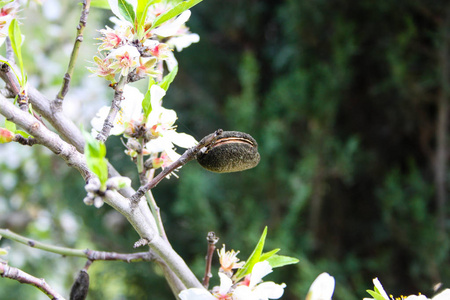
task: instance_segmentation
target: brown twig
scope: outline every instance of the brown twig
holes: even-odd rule
[[[209,145],[215,141],[222,133],[222,129],[218,129],[209,139],[204,140],[196,146],[193,147],[185,151],[181,157],[173,163],[164,169],[156,176],[150,181],[146,184],[142,186],[137,190],[135,194],[130,197],[131,203],[137,203],[142,196],[148,191],[153,188],[164,178],[169,174],[178,168],[182,166],[188,162],[196,158],[196,156],[201,149]]]
[[[44,279],[35,277],[17,268],[11,267],[5,262],[0,262],[0,276],[3,277],[15,280],[21,283],[33,285],[47,295],[51,299],[56,299],[60,300],[64,299],[60,294],[55,291],[46,283]]]
[[[90,0],[83,0],[83,6],[81,14],[79,23],[77,27],[77,34],[73,48],[70,58],[68,67],[63,79],[63,83],[59,92],[54,101],[52,106],[55,111],[62,111],[62,103],[66,94],[67,94],[75,65],[76,60],[78,56],[80,46],[83,40],[83,33],[86,26],[90,7]]]
[[[35,138],[31,137],[26,138],[19,134],[16,134],[13,140],[18,143],[23,145],[32,146],[39,143]]]
[[[213,231],[209,232],[207,236],[208,248],[206,258],[205,257],[206,262],[205,273],[202,284],[207,290],[209,285],[209,281],[212,276],[211,271],[211,267],[212,259],[214,252],[216,248],[215,244],[217,243],[219,239],[215,234]]]
[[[120,102],[124,99],[123,94],[123,89],[125,85],[126,81],[126,77],[121,77],[121,78],[115,87],[115,91],[114,96],[109,113],[104,122],[101,132],[97,135],[96,139],[104,143],[110,134],[110,132],[114,125],[114,121],[120,108]]]

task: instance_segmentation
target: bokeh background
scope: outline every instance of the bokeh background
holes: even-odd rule
[[[372,278],[379,277],[388,292],[395,295],[421,292],[430,296],[436,283],[450,288],[448,169],[450,49],[450,4],[446,1],[404,0],[398,1],[348,0],[220,1],[206,0],[193,9],[188,26],[200,36],[200,42],[177,54],[181,70],[164,100],[165,107],[176,109],[178,129],[199,139],[219,128],[249,132],[260,144],[261,162],[257,168],[236,174],[212,174],[192,162],[179,171],[180,179],[165,180],[154,190],[171,242],[200,278],[203,274],[207,231],[214,231],[228,247],[240,251],[242,260],[250,254],[265,225],[269,228],[266,249],[281,248],[281,254],[297,257],[300,261],[297,265],[276,269],[267,279],[288,284],[283,299],[303,299],[316,275],[326,271],[336,278],[335,300],[354,300],[369,296],[364,290],[372,288]],[[97,209],[83,204],[84,190],[81,176],[40,146],[23,147],[0,144],[0,226],[44,242],[70,247],[130,253],[138,236],[124,218],[107,206]],[[27,69],[30,82],[51,98],[57,93],[72,45],[81,7],[70,1],[46,0],[42,7],[31,1],[22,11]],[[91,286],[88,299],[173,299],[160,272],[152,263],[95,262],[90,268]],[[106,82],[88,75],[87,66],[96,50],[97,30],[110,23],[107,11],[92,8],[73,84],[64,107],[77,124],[87,127],[96,110],[113,98]],[[47,281],[66,296],[77,271],[84,266],[85,260],[60,256],[34,249],[3,239],[0,246],[9,248],[9,254],[1,259]],[[1,299],[47,299],[34,288],[0,278]],[[108,158],[125,175],[136,178],[132,163],[125,157],[119,137],[108,139]]]

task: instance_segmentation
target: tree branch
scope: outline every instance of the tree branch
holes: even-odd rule
[[[173,163],[164,169],[156,176],[150,181],[146,184],[140,187],[136,193],[130,197],[131,202],[135,203],[149,190],[153,188],[164,178],[172,172],[178,168],[184,165],[188,162],[196,158],[196,156],[202,148],[207,146],[215,141],[222,133],[222,129],[218,129],[210,138],[202,140],[198,145],[191,148],[185,151],[178,160]]]
[[[81,174],[86,181],[93,176],[87,165],[83,154],[79,153],[75,148],[75,147],[65,142],[56,134],[48,129],[39,121],[27,112],[21,110],[4,97],[0,95],[0,114],[4,115],[9,120],[20,126],[37,140],[37,142],[45,146],[57,155],[63,158],[69,166],[75,167]]]
[[[0,228],[0,236],[34,248],[64,256],[70,256],[86,258],[91,261],[95,261],[99,260],[106,261],[123,261],[128,263],[140,261],[151,261],[155,259],[155,255],[150,252],[126,253],[106,252],[87,249],[76,249],[56,246],[44,243],[22,236],[7,229]]]
[[[114,97],[112,101],[109,113],[104,122],[103,127],[101,131],[96,138],[100,141],[104,143],[107,139],[110,134],[110,132],[114,125],[114,121],[120,108],[120,104],[123,99],[123,91],[127,78],[127,77],[123,75],[115,87]]]
[[[15,280],[21,283],[33,285],[47,295],[50,299],[61,300],[65,299],[59,294],[55,291],[46,283],[44,279],[40,279],[33,276],[17,268],[11,267],[5,262],[0,262],[0,273],[1,277],[3,277]]]
[[[33,109],[45,118],[62,137],[66,141],[74,146],[80,153],[84,153],[84,147],[85,143],[84,138],[79,128],[68,118],[64,115],[62,111],[52,111],[50,103],[50,100],[33,87],[29,86],[28,89],[28,94],[30,102],[33,106]],[[7,85],[13,96],[17,95],[19,92],[19,84],[14,74],[8,65],[0,63],[0,77]],[[136,192],[131,187],[119,190],[124,197],[129,197]],[[109,162],[108,164],[108,171],[111,177],[116,176],[121,176]],[[4,60],[4,57],[0,56],[0,59]]]
[[[83,40],[83,33],[87,23],[87,19],[89,12],[90,4],[90,0],[83,0],[83,7],[80,18],[79,24],[77,27],[77,34],[72,52],[71,54],[67,71],[64,76],[63,83],[59,92],[52,104],[54,111],[62,111],[62,104],[63,100],[69,89],[70,82],[78,55],[81,44]]]

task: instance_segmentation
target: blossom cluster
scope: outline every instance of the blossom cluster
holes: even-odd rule
[[[16,18],[17,13],[19,9],[19,5],[18,1],[13,1],[9,3],[0,8],[0,46],[4,42],[8,34],[9,25],[11,24],[12,20]]]
[[[173,110],[162,107],[162,99],[166,92],[159,86],[155,84],[150,89],[150,99],[152,110],[145,119],[142,109],[142,103],[144,96],[137,88],[126,85],[123,94],[122,106],[114,122],[114,125],[111,131],[111,135],[124,135],[128,138],[126,154],[133,158],[139,153],[150,156],[149,161],[151,164],[150,168],[156,169],[161,167],[164,168],[178,159],[181,156],[175,152],[175,146],[186,148],[194,147],[198,142],[191,136],[184,133],[178,133],[174,124],[177,118],[177,113]],[[104,106],[98,112],[95,117],[91,120],[92,132],[94,136],[101,131],[104,121],[109,111],[110,106]],[[141,138],[145,142],[142,146],[137,140]]]
[[[154,28],[150,28],[156,18],[173,8],[173,5],[169,2],[162,1],[152,5],[148,10],[144,24],[144,28],[149,28],[142,34],[135,25],[121,15],[119,8],[116,1],[110,1],[111,10],[115,13],[116,17],[111,19],[115,24],[114,28],[107,27],[104,29],[100,30],[101,36],[99,39],[101,42],[98,48],[99,52],[94,58],[95,67],[88,68],[92,73],[115,83],[120,76],[132,76],[138,79],[148,77],[157,77],[162,75],[163,63],[165,61],[169,71],[173,69],[177,62],[173,54],[173,49],[180,51],[192,44],[199,41],[199,37],[196,33],[191,33],[185,24],[190,17],[191,13],[188,9],[178,16]],[[136,6],[136,2],[130,1],[129,5]]]
[[[403,296],[395,297],[391,295],[389,297],[378,278],[374,278],[376,279],[373,279],[374,287],[374,291],[367,291],[375,298],[365,298],[362,300],[376,300],[380,299],[387,300],[439,300],[446,300],[450,299],[450,289],[446,289],[436,295],[432,298],[429,298],[422,294],[416,295]]]
[[[269,262],[265,260],[255,263],[250,273],[241,280],[237,280],[233,275],[232,269],[239,269],[243,267],[243,262],[240,262],[236,255],[240,252],[229,251],[225,251],[225,244],[219,253],[221,265],[218,275],[220,279],[220,285],[213,288],[211,292],[200,288],[191,288],[183,291],[179,294],[180,300],[213,300],[217,299],[228,300],[257,300],[280,299],[284,292],[285,284],[277,284],[271,281],[263,282],[262,278],[272,272],[272,268]]]
[[[191,33],[185,24],[191,14],[189,10],[184,11],[180,15],[155,26],[158,18],[174,9],[173,2],[161,1],[148,7],[144,22],[139,27],[137,17],[133,22],[122,14],[117,0],[109,0],[111,9],[116,16],[112,20],[115,24],[114,28],[107,27],[101,30],[99,54],[93,58],[97,66],[89,70],[95,74],[115,83],[121,78],[127,82],[131,82],[145,78],[149,78],[149,89],[145,96],[136,88],[126,84],[123,90],[121,107],[114,121],[110,134],[115,135],[124,135],[128,140],[126,154],[135,159],[139,153],[149,157],[144,165],[148,169],[165,168],[180,157],[175,147],[189,148],[194,146],[198,143],[193,137],[184,133],[177,133],[175,123],[177,116],[176,111],[162,107],[162,100],[170,83],[176,73],[177,62],[173,54],[173,49],[180,51],[194,42],[199,42],[198,34]],[[111,106],[104,106],[98,112],[91,121],[93,136],[101,132],[106,118],[111,110]],[[125,1],[128,8],[136,9],[136,1]],[[164,63],[170,73],[163,78]],[[123,0],[119,5],[125,5]]]

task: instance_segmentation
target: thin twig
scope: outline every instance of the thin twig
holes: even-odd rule
[[[213,231],[209,232],[207,236],[208,248],[206,258],[205,257],[206,262],[205,273],[202,284],[207,290],[209,285],[209,281],[212,276],[211,269],[212,258],[214,254],[214,252],[216,248],[215,244],[219,241],[219,239],[215,234]]]
[[[115,87],[115,91],[114,96],[109,113],[104,122],[101,132],[97,135],[96,139],[104,143],[108,137],[112,128],[114,125],[114,121],[118,112],[120,109],[120,104],[123,99],[123,89],[125,85],[126,81],[126,76],[122,76],[121,78]]]
[[[160,212],[160,209],[157,204],[151,191],[147,191],[145,194],[147,201],[148,202],[155,220],[158,227],[158,230],[160,235],[163,239],[168,240],[163,224]]]
[[[149,190],[153,188],[164,178],[169,174],[178,168],[182,166],[188,162],[196,158],[196,156],[201,149],[209,145],[215,141],[222,133],[222,129],[219,129],[209,138],[201,141],[198,145],[186,150],[180,158],[170,165],[162,170],[159,174],[146,184],[140,187],[135,194],[130,197],[131,203],[137,203],[142,196]]]
[[[11,41],[9,37],[6,37],[5,41],[6,49],[6,56],[7,60],[13,62],[11,63],[15,63],[15,56],[14,51],[12,47]]]
[[[63,83],[59,92],[56,98],[53,102],[53,107],[56,112],[62,110],[62,104],[63,100],[69,89],[70,82],[72,77],[75,65],[78,55],[81,44],[83,40],[83,33],[87,23],[88,13],[89,15],[90,4],[91,0],[83,0],[83,6],[81,14],[79,23],[77,27],[77,34],[73,48],[70,58],[68,67],[63,79]]]
[[[155,257],[152,252],[124,253],[108,252],[85,249],[78,249],[56,246],[44,243],[22,236],[7,229],[0,228],[0,236],[34,248],[64,256],[69,256],[87,258],[90,262],[99,260],[104,261],[122,261],[130,263],[130,262],[143,261],[152,261]]]
[[[0,262],[0,276],[3,277],[15,280],[21,283],[33,285],[47,295],[51,299],[60,300],[64,299],[60,294],[55,291],[46,283],[44,279],[35,277],[17,268],[11,267],[5,262]]]

